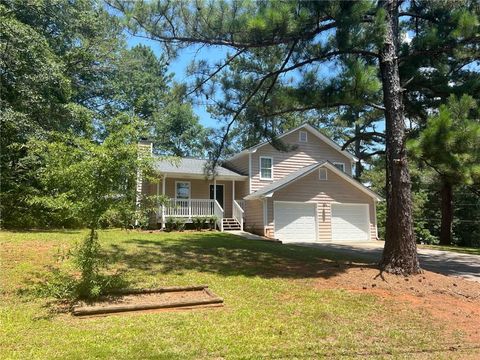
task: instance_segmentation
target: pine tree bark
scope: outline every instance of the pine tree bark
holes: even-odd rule
[[[382,77],[386,125],[386,182],[387,204],[386,235],[384,250],[380,265],[383,270],[391,273],[409,275],[421,272],[418,260],[416,244],[413,226],[411,190],[411,181],[408,166],[405,145],[405,135],[404,112],[397,54],[399,29],[398,24],[398,0],[387,0],[380,3],[386,10],[386,24],[383,47],[380,52],[380,69]]]
[[[359,137],[361,131],[360,130],[360,126],[357,124],[355,124],[355,134],[356,138],[354,146],[355,148],[355,155],[359,160],[356,162],[355,167],[355,179],[359,181],[363,172],[363,166],[361,162],[362,155],[361,152],[361,140]],[[357,111],[357,120],[359,117],[359,115]]]
[[[440,241],[440,245],[451,245],[452,241],[452,235],[453,213],[453,185],[446,180],[442,180],[441,199],[441,218]]]

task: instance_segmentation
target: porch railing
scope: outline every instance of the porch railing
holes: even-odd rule
[[[217,200],[211,200],[214,201],[214,215],[216,216],[217,220],[216,220],[219,230],[223,232],[223,219],[224,211],[222,207],[220,205]]]
[[[240,200],[235,200],[241,208],[243,210],[245,210],[245,200],[242,200],[238,199]]]
[[[193,216],[210,216],[215,215],[214,204],[214,200],[206,199],[170,199],[167,203],[165,207],[165,217],[185,217],[190,218]]]
[[[240,229],[243,230],[243,223],[244,215],[244,211],[237,201],[235,200],[233,200],[233,214],[232,212],[233,217],[240,225]]]

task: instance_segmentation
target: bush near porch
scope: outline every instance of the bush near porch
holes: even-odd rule
[[[39,297],[29,292],[35,282],[43,282],[49,279],[50,266],[59,266],[68,271],[71,264],[54,262],[59,248],[65,251],[86,234],[82,231],[20,232],[0,232],[0,247],[2,283],[2,299],[0,337],[0,351],[4,358],[120,359],[145,358],[184,359],[238,358],[247,359],[270,358],[355,358],[360,356],[405,358],[421,353],[423,358],[462,356],[467,353],[451,353],[448,344],[462,342],[462,333],[455,333],[446,340],[444,331],[450,327],[435,320],[423,311],[401,305],[396,301],[383,300],[369,293],[347,291],[341,288],[318,288],[318,280],[331,278],[346,270],[345,262],[315,249],[250,241],[229,234],[217,232],[187,233],[152,233],[135,231],[110,230],[99,233],[103,255],[112,260],[111,268],[125,270],[125,279],[131,287],[151,287],[177,285],[208,284],[213,291],[225,299],[225,307],[219,309],[133,314],[80,320],[69,315],[52,313],[49,299]]]

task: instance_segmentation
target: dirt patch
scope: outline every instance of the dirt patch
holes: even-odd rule
[[[385,301],[395,301],[401,306],[426,310],[433,318],[446,324],[449,331],[461,331],[469,342],[480,344],[480,283],[459,278],[446,276],[427,271],[419,275],[407,277],[393,275],[384,273],[380,273],[378,269],[353,263],[350,267],[346,265],[342,272],[331,272],[333,276],[318,278],[314,284],[319,288],[343,288],[349,291],[368,293],[375,295]]]
[[[132,293],[126,293],[112,296],[104,297],[96,301],[88,302],[80,302],[74,307],[73,314],[79,316],[86,316],[141,311],[148,311],[162,309],[192,308],[222,304],[223,300],[215,295],[206,287],[199,289],[166,289],[140,291],[136,291]]]

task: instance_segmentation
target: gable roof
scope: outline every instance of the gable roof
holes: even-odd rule
[[[315,128],[309,124],[305,123],[293,129],[278,136],[278,140],[300,129],[304,129],[308,130],[321,140],[334,149],[341,153],[352,161],[358,161],[358,158],[353,155],[347,151],[342,149],[342,147],[325,135]],[[259,148],[268,144],[269,144],[268,140],[243,150],[237,154],[229,158],[228,160],[232,160],[242,155],[247,154],[251,152],[255,152]]]
[[[178,162],[161,159],[156,159],[154,162],[154,169],[159,172],[170,175],[182,175],[205,176],[205,169],[209,160],[190,158],[181,158]],[[224,177],[241,179],[245,179],[246,176],[228,169],[218,164],[215,169],[216,177]]]
[[[379,195],[344,172],[340,170],[331,163],[327,161],[321,162],[306,166],[280,179],[265,186],[249,195],[244,197],[245,200],[250,200],[267,197],[271,197],[275,192],[288,185],[302,178],[320,168],[323,167],[327,168],[353,185],[366,194],[378,201],[384,200]]]

